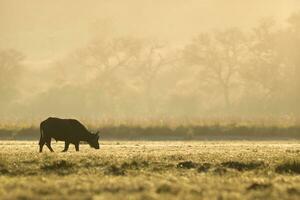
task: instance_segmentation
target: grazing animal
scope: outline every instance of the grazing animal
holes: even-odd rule
[[[98,143],[99,136],[98,132],[95,134],[93,134],[87,130],[85,126],[78,121],[74,119],[65,119],[53,118],[51,117],[41,122],[40,127],[40,135],[41,133],[39,144],[40,148],[39,151],[42,152],[43,147],[46,143],[46,145],[52,153],[53,151],[51,144],[51,138],[53,138],[57,141],[65,141],[65,146],[63,152],[67,151],[69,147],[69,144],[74,144],[76,151],[79,151],[79,145],[80,141],[86,141],[92,148],[99,149],[99,141]]]

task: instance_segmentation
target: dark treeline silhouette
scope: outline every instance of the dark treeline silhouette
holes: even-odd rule
[[[250,126],[235,124],[222,125],[218,124],[212,125],[180,125],[177,127],[171,127],[167,125],[157,126],[153,125],[153,126],[146,127],[135,125],[131,125],[114,125],[97,127],[93,127],[94,130],[100,130],[100,140],[296,140],[300,139],[300,126],[291,126],[287,127],[283,126]],[[32,140],[37,141],[40,136],[40,132],[39,128],[32,126],[34,127],[26,127],[19,129],[0,129],[0,139],[5,140]],[[65,132],[58,134],[66,134]]]

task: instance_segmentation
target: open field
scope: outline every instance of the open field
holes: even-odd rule
[[[107,141],[101,142],[101,150],[95,150],[84,144],[80,146],[80,152],[75,152],[74,146],[70,146],[69,152],[65,153],[60,152],[63,148],[63,142],[51,143],[56,152],[51,154],[45,146],[43,153],[39,155],[37,141],[0,141],[0,199],[132,199],[257,199],[300,199],[300,143],[297,139],[292,141],[270,141],[266,142],[258,141],[221,141],[177,142]]]

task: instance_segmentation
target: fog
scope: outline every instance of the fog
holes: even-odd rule
[[[158,119],[173,118],[177,119],[223,117],[257,118],[264,117],[282,117],[299,118],[300,82],[298,75],[300,71],[300,2],[296,0],[253,0],[249,1],[231,0],[129,0],[125,1],[87,0],[43,0],[0,0],[0,116],[1,120],[12,119],[39,119],[49,116],[72,117],[90,119]]]

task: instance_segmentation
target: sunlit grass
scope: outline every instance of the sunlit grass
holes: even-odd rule
[[[38,147],[37,142],[19,141],[0,141],[0,199],[125,199],[243,199],[298,199],[300,194],[299,160],[300,146],[299,141],[255,142],[175,142],[109,141],[101,142],[101,150],[93,150],[87,145],[82,145],[79,153],[72,148],[66,153],[59,152],[63,149],[63,142],[53,142],[54,153],[50,153],[47,149],[42,153],[38,153]]]

